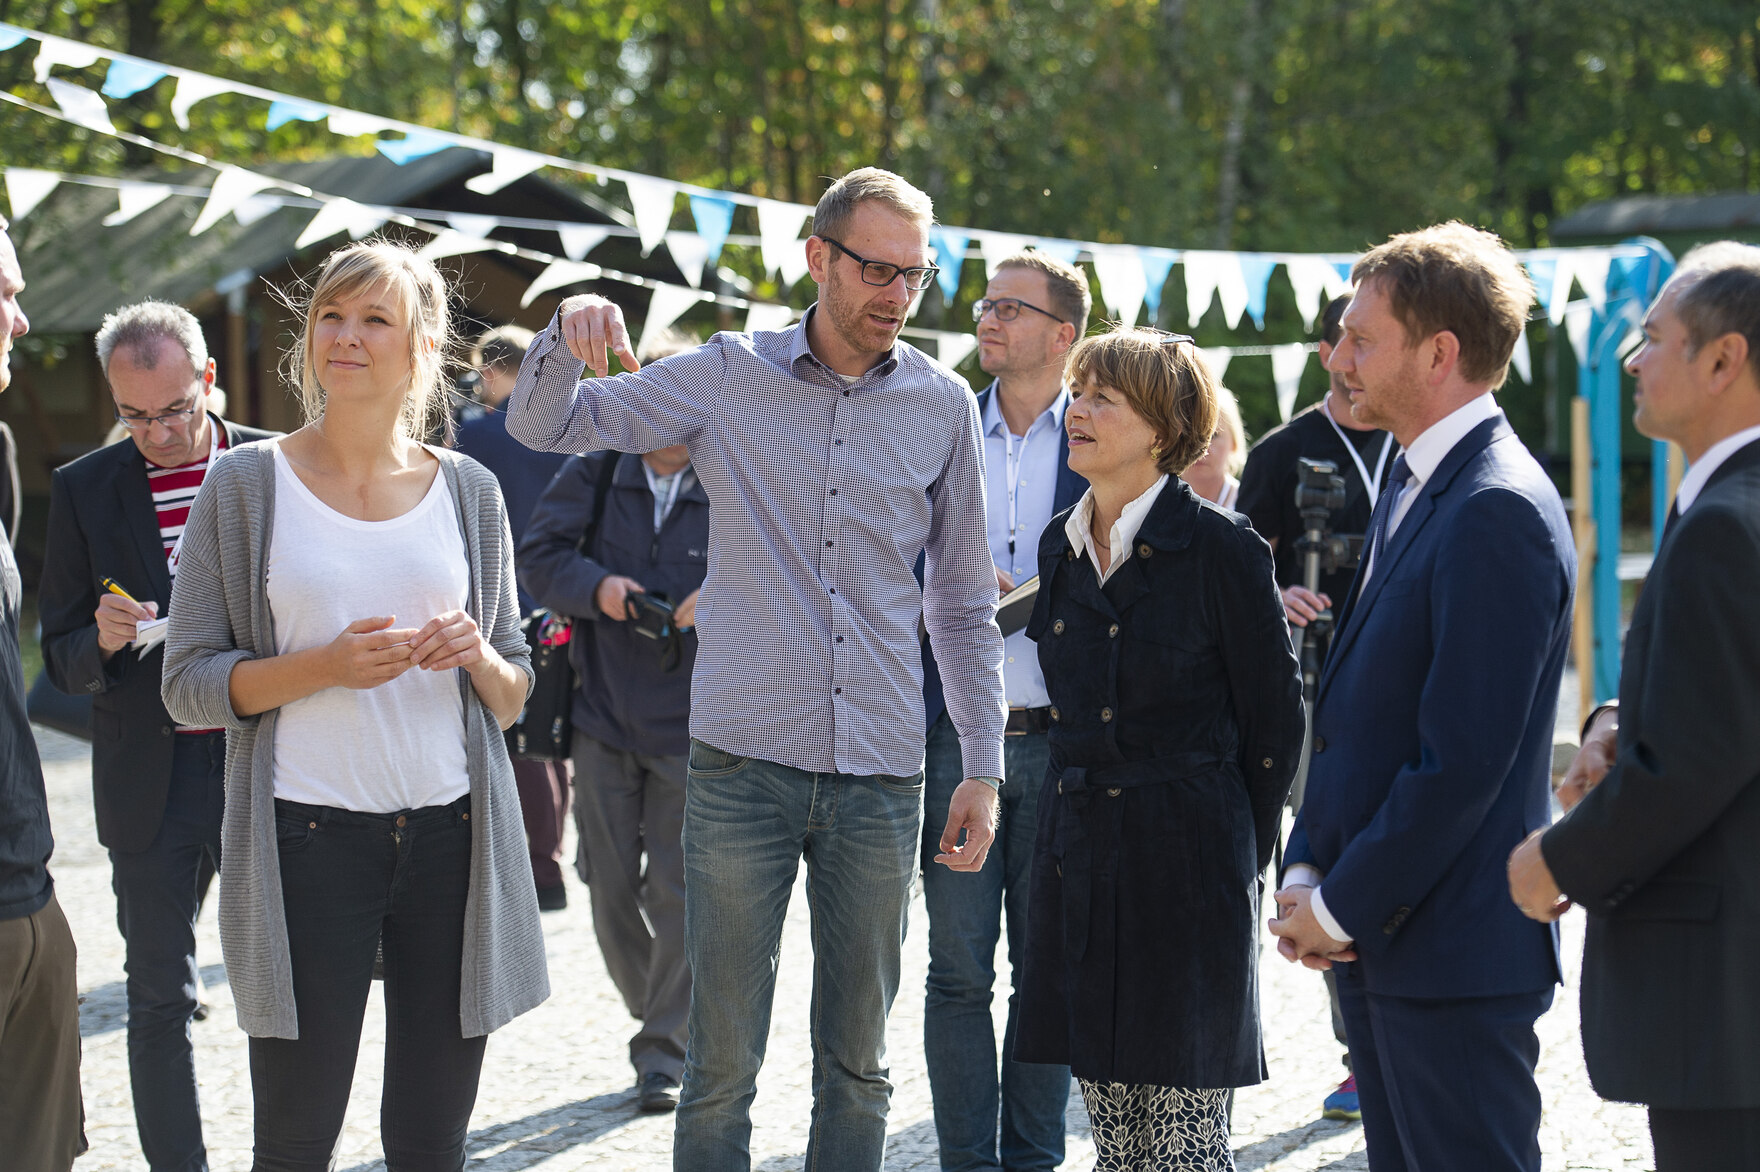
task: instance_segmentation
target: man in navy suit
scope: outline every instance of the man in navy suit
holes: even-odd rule
[[[1338,981],[1373,1172],[1538,1172],[1541,1103],[1533,1075],[1539,1049],[1533,1023],[1549,1007],[1559,975],[1556,930],[1523,917],[1508,898],[1502,871],[1510,850],[1549,819],[1549,775],[1556,699],[1569,636],[1574,565],[1572,538],[1557,490],[1512,431],[1494,399],[1533,298],[1532,283],[1496,236],[1454,222],[1396,237],[1364,256],[1352,273],[1358,287],[1330,366],[1345,379],[1356,420],[1388,429],[1405,448],[1373,513],[1364,556],[1320,683],[1307,794],[1291,840],[1275,932],[1283,956],[1319,968],[1341,961]]]
[[[1048,759],[1049,700],[1033,642],[1020,630],[1006,638],[1004,671],[1008,708],[996,849],[1002,865],[963,874],[934,864],[945,814],[964,775],[958,735],[947,714],[929,643],[923,642],[927,739],[922,869],[930,948],[925,1015],[925,1047],[942,1167],[947,1172],[985,1172],[1056,1168],[1062,1163],[1069,1069],[1012,1061],[1017,999],[1011,994],[1000,1067],[991,1013],[995,950],[1005,919],[1011,970],[1025,941],[1029,870],[1037,825],[1036,800]],[[1034,251],[1003,259],[974,310],[981,368],[996,379],[978,398],[985,470],[989,544],[1003,594],[1036,572],[1039,537],[1053,516],[1075,505],[1088,483],[1068,468],[1068,439],[1062,422],[1069,395],[1063,385],[1064,356],[1085,330],[1092,303],[1086,281],[1075,268]]]

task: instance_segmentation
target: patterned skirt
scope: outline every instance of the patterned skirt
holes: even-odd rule
[[[1078,1081],[1089,1113],[1097,1155],[1095,1172],[1233,1172],[1235,1167],[1230,1146],[1229,1093],[1228,1089],[1191,1089],[1091,1081],[1084,1078]]]

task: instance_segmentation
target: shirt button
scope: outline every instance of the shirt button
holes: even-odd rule
[[[833,488],[829,490],[829,495],[836,496],[839,490]]]
[[[1054,622],[1053,627],[1054,634],[1062,634],[1065,629],[1065,621],[1060,619]]]
[[[840,636],[835,637],[835,642],[840,644],[844,641],[844,637]],[[1269,764],[1269,762],[1266,763]]]
[[[849,397],[851,394],[851,390],[845,389],[842,393],[844,397]]]
[[[841,687],[837,687],[834,690],[834,694],[842,695],[843,690]]]
[[[1007,659],[1007,663],[1014,663],[1016,658],[1010,655]]]
[[[1110,638],[1116,638],[1120,629],[1117,623],[1110,625],[1108,633]]]
[[[841,439],[834,439],[834,446],[842,446],[844,441]]]
[[[826,543],[827,547],[834,547],[834,541],[828,540]]]
[[[1102,708],[1100,715],[1102,722],[1110,722],[1113,718],[1113,711],[1110,707]]]

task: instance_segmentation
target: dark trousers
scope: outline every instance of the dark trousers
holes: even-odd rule
[[[535,885],[540,890],[563,886],[561,843],[569,802],[570,768],[568,761],[552,762],[514,759],[512,763]]]
[[[450,804],[393,814],[366,814],[277,800],[276,825],[299,1039],[252,1038],[250,1042],[257,1172],[317,1172],[331,1167],[344,1122],[377,946],[383,941],[386,1030],[381,1127],[387,1166],[397,1172],[456,1172],[463,1167],[467,1126],[477,1091],[486,1038],[461,1036],[460,999],[464,915],[472,861],[469,797]]]
[[[171,779],[163,820],[153,842],[142,852],[110,852],[119,931],[125,942],[128,1053],[135,1117],[143,1153],[152,1172],[205,1172],[208,1166],[201,1123],[191,1030],[199,989],[195,951],[195,924],[205,883],[219,863],[224,795],[225,737],[217,733],[176,734]]]
[[[1361,1105],[1371,1172],[1540,1172],[1539,1128],[1542,1102],[1533,1076],[1540,1048],[1533,1024],[1551,1004],[1553,991],[1484,998],[1428,999],[1383,996],[1365,991],[1359,965],[1341,966],[1337,982]]]
[[[86,1147],[80,1077],[81,1041],[79,1030],[75,943],[58,902],[52,894],[47,904],[32,915],[0,920],[0,1166],[34,1172],[66,1172]]]
[[[1760,1172],[1760,1109],[1662,1109],[1651,1107],[1649,1113],[1657,1172]]]

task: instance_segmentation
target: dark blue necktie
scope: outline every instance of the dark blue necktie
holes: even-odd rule
[[[1381,555],[1385,546],[1393,515],[1412,476],[1403,451],[1394,461],[1386,487],[1378,500],[1368,539],[1369,555],[1366,563],[1371,574],[1378,572]]]

